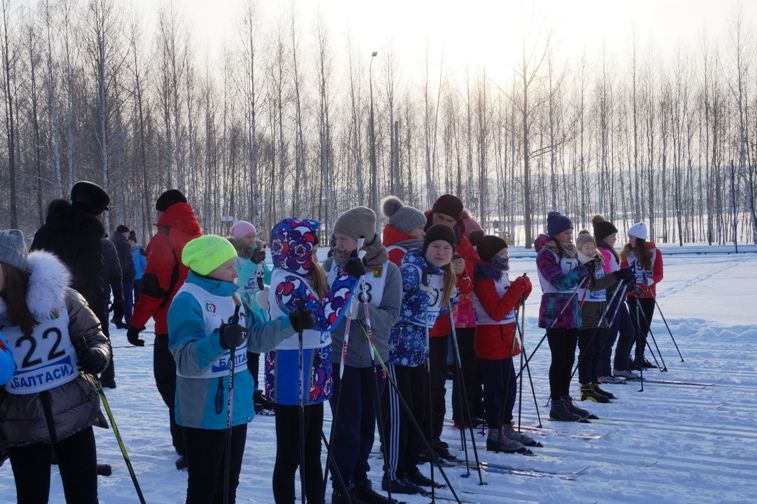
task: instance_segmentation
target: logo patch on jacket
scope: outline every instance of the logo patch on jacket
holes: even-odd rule
[[[211,313],[214,314],[216,314],[216,310],[217,310],[216,306],[212,303],[208,302],[206,302],[206,310]]]

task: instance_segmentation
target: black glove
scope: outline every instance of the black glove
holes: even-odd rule
[[[262,248],[257,248],[252,254],[250,259],[254,264],[258,264],[262,263],[265,259],[266,256],[265,249],[261,247]]]
[[[123,301],[114,301],[112,304],[113,320],[118,322],[122,321],[124,316],[123,305]]]
[[[88,348],[86,348],[77,355],[77,362],[80,369],[86,373],[96,375],[102,372],[108,366],[108,357],[102,352]]]
[[[587,269],[590,274],[593,275],[596,270],[601,264],[601,260],[599,257],[595,256],[583,265],[587,268]]]
[[[311,311],[306,309],[301,310],[303,311],[294,311],[289,314],[289,319],[292,326],[296,332],[308,329],[312,329],[315,325],[315,319]]]
[[[633,270],[630,268],[623,268],[619,270],[612,273],[618,280],[627,284],[630,284],[634,282],[635,276]]]
[[[144,330],[144,327],[140,328],[136,328],[130,326],[127,331],[127,339],[129,343],[135,346],[139,347],[143,347],[145,343],[144,340],[140,339],[139,336],[140,331]]]
[[[352,276],[360,277],[366,273],[366,270],[362,261],[357,255],[357,251],[353,251],[351,258],[348,260],[343,269],[346,273]]]
[[[220,334],[220,344],[225,349],[237,348],[244,340],[246,336],[246,328],[237,324],[223,324],[220,328],[219,332]]]

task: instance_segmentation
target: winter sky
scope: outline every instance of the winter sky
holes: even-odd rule
[[[727,48],[729,30],[738,11],[742,9],[746,28],[757,26],[757,2],[730,0],[341,0],[260,0],[255,2],[259,25],[263,32],[275,33],[280,26],[288,42],[290,13],[294,10],[304,47],[309,48],[319,19],[327,28],[334,52],[339,56],[346,46],[347,34],[351,34],[354,46],[368,58],[374,49],[383,57],[392,48],[402,69],[422,73],[427,46],[433,64],[438,65],[443,56],[445,68],[458,72],[484,67],[494,79],[508,79],[520,55],[523,37],[540,47],[547,33],[551,33],[558,51],[568,58],[579,60],[585,50],[588,60],[601,59],[603,49],[609,57],[629,57],[632,39],[635,33],[640,59],[652,53],[657,57],[676,58],[679,54],[700,53],[703,45],[712,47],[715,43]],[[183,25],[189,29],[197,58],[211,62],[219,61],[224,49],[238,43],[238,29],[247,0],[173,0],[174,9],[179,13]],[[151,0],[134,0],[146,33],[156,28],[158,7],[171,3]]]

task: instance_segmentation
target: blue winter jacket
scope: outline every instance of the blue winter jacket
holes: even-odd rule
[[[7,341],[0,330],[0,386],[8,382],[13,375],[15,370],[15,365],[11,351]]]
[[[137,246],[131,249],[132,259],[134,266],[135,273],[134,280],[141,280],[144,274],[147,265],[147,261],[145,255],[143,255],[141,248]]]
[[[173,300],[168,312],[169,348],[176,362],[177,372],[175,414],[177,424],[188,427],[207,429],[226,429],[226,424],[229,375],[219,378],[188,378],[180,375],[196,374],[209,368],[227,351],[221,346],[219,330],[215,329],[211,333],[207,333],[203,315],[204,308],[193,295],[187,292],[180,292]],[[257,351],[266,351],[275,347],[281,340],[295,333],[287,317],[280,317],[269,322],[263,321],[253,312],[247,311],[246,317],[248,332],[248,348]],[[254,381],[244,364],[234,375],[234,393],[232,426],[250,422],[254,415],[252,398]],[[232,296],[238,287],[233,283],[213,279],[190,272],[185,283],[197,285],[213,296],[228,297],[228,303],[235,304]],[[237,353],[235,361],[244,358]]]
[[[448,312],[447,307],[443,306],[436,316],[427,309],[435,304],[428,289],[424,289],[423,285],[428,285],[434,276],[438,277],[443,276],[443,270],[428,262],[421,249],[413,249],[406,253],[401,262],[400,269],[402,280],[402,300],[400,312],[400,321],[392,328],[389,339],[389,361],[393,364],[410,367],[416,367],[425,364],[428,356],[427,333],[433,325],[436,318]],[[453,306],[455,303],[455,296],[453,296]],[[422,324],[425,319],[427,325]],[[436,295],[441,295],[437,290]]]

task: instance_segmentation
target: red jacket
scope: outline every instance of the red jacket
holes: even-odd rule
[[[168,309],[174,296],[186,279],[188,268],[181,262],[181,254],[186,243],[202,234],[200,226],[190,205],[185,203],[176,203],[168,208],[161,216],[157,224],[158,232],[151,239],[146,250],[147,264],[142,281],[142,290],[130,321],[131,327],[143,328],[151,317],[155,320],[155,335],[166,335],[168,331],[166,316]]]
[[[520,353],[518,342],[515,337],[516,325],[513,321],[507,324],[483,324],[477,325],[475,331],[474,348],[476,357],[481,359],[498,360],[510,358]],[[518,306],[521,296],[528,297],[531,291],[531,285],[527,277],[521,277],[525,280],[516,280],[516,282],[527,282],[525,290],[509,288],[503,296],[499,296],[496,287],[495,280],[491,278],[478,278],[475,283],[474,292],[480,306],[493,321],[503,321],[509,313]]]
[[[640,265],[634,264],[634,271],[636,278],[636,289],[629,292],[629,296],[636,296],[639,298],[656,298],[656,285],[663,280],[663,258],[662,253],[656,246],[654,242],[647,242],[647,247],[652,255],[652,259],[651,272],[642,270]],[[621,264],[621,268],[629,267],[628,255],[624,254]],[[651,278],[652,284],[648,284]]]
[[[383,228],[382,241],[383,245],[388,248],[392,245],[398,244],[410,240],[414,240],[414,237],[389,224],[388,224]],[[388,251],[388,257],[391,262],[398,266],[400,266],[401,261],[407,251],[402,248],[398,247]]]

